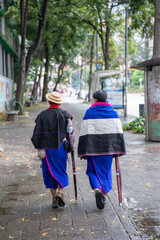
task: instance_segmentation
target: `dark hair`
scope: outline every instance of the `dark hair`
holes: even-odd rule
[[[51,101],[49,101],[50,106],[52,104],[58,104]]]
[[[107,96],[107,92],[104,90],[100,90],[96,91],[93,95],[94,100],[96,98],[98,102],[106,102]]]

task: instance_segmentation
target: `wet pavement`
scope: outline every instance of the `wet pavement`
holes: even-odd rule
[[[78,200],[75,202],[74,195],[71,160],[69,153],[68,168],[68,172],[70,184],[64,191],[66,203],[66,207],[57,209],[51,208],[51,193],[44,187],[40,165],[41,163],[38,159],[30,140],[34,126],[34,121],[38,113],[48,107],[47,103],[40,103],[29,112],[29,116],[19,116],[17,122],[0,122],[0,144],[5,147],[5,151],[0,158],[0,188],[1,192],[0,197],[0,239],[4,240],[9,239],[23,240],[58,239],[76,240],[81,239],[98,239],[117,240],[140,239],[153,240],[160,239],[160,147],[160,143],[154,142],[145,142],[144,135],[125,132],[127,155],[120,158],[123,186],[123,206],[119,207],[118,202],[115,169],[115,165],[112,166],[113,178],[113,190],[108,194],[107,203],[104,210],[100,211],[96,207],[94,195],[89,185],[88,179],[85,173],[86,169],[86,164],[85,160],[79,160],[75,152],[76,162],[78,193]],[[83,104],[82,101],[65,98],[66,102],[61,106],[70,112],[74,117],[74,125],[76,136],[76,148],[81,121],[85,111],[90,106],[87,104]],[[119,112],[122,122],[130,121],[128,119],[124,119],[121,112]]]

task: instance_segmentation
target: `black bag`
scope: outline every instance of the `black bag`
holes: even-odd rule
[[[64,144],[63,142],[64,148],[67,152],[68,153],[72,151],[71,145],[69,141],[65,141]]]

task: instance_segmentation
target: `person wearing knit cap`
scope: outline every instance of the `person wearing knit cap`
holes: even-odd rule
[[[52,196],[52,208],[64,207],[65,205],[63,194],[63,188],[69,185],[67,170],[67,152],[73,151],[74,147],[75,137],[72,122],[73,118],[71,114],[59,107],[63,101],[62,96],[59,92],[54,91],[46,94],[46,98],[49,104],[49,108],[39,113],[35,121],[36,123],[31,140],[34,146],[38,151],[38,156],[42,161],[42,170],[44,182],[46,188],[50,188]]]
[[[87,110],[82,121],[79,135],[78,152],[79,157],[87,160],[87,167],[86,174],[88,175],[91,188],[94,190],[96,203],[98,209],[103,209],[105,205],[106,201],[106,195],[112,188],[112,176],[111,169],[113,156],[117,155],[122,156],[120,155],[126,154],[125,145],[122,127],[120,120],[117,113],[107,101],[107,94],[105,90],[97,90],[93,95],[94,100],[94,104]]]

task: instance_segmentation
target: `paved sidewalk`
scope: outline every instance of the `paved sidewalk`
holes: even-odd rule
[[[47,103],[41,103],[30,112],[29,117],[21,116],[17,122],[8,122],[0,123],[0,143],[2,142],[5,148],[5,153],[0,159],[0,184],[1,188],[0,201],[0,239],[4,240],[8,239],[25,240],[58,239],[76,240],[81,239],[96,239],[119,240],[160,239],[160,191],[159,186],[160,180],[159,173],[160,167],[159,162],[160,154],[159,143],[145,142],[144,136],[130,133],[125,133],[127,149],[127,155],[120,158],[123,181],[123,207],[118,207],[117,189],[116,185],[115,168],[113,163],[113,190],[109,193],[105,209],[101,211],[96,208],[94,195],[90,188],[88,180],[85,173],[86,167],[86,162],[78,159],[76,154],[76,162],[78,193],[78,199],[76,203],[74,196],[71,159],[69,154],[68,171],[70,184],[64,191],[66,203],[66,208],[51,209],[51,193],[44,187],[40,164],[30,140],[34,126],[34,121],[38,113],[47,107]],[[66,102],[62,107],[68,110],[74,117],[74,121],[75,131],[77,136],[76,141],[77,146],[78,135],[81,121],[85,111],[89,105],[81,103],[83,101],[72,101],[65,97]]]

